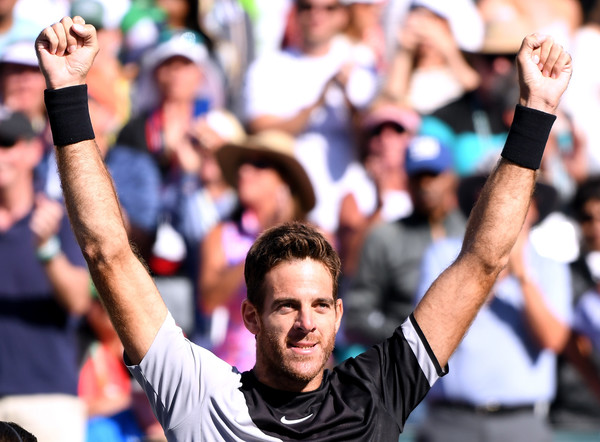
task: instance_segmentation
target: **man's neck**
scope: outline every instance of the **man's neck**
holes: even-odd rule
[[[260,369],[255,366],[252,370],[252,372],[257,381],[266,386],[272,389],[293,393],[304,393],[317,390],[321,385],[323,381],[324,371],[320,375],[310,381],[305,382],[286,380],[284,376],[272,377],[261,373]]]
[[[331,39],[326,42],[312,43],[304,42],[301,49],[304,55],[312,57],[319,57],[328,54],[332,46],[332,41]]]

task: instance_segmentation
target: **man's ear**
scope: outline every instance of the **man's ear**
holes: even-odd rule
[[[336,313],[335,328],[335,332],[337,333],[340,327],[343,314],[343,303],[342,301],[339,297],[336,301]]]
[[[242,303],[241,308],[243,321],[245,326],[252,334],[256,335],[260,330],[260,323],[259,314],[257,308],[246,298]]]

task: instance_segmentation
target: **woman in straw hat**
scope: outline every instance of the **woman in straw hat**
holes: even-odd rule
[[[255,361],[254,337],[244,326],[240,312],[240,305],[246,294],[243,276],[244,259],[249,248],[259,234],[267,228],[279,223],[294,220],[302,220],[315,204],[315,195],[310,181],[304,169],[294,156],[293,150],[294,140],[287,134],[277,131],[266,131],[249,137],[243,143],[226,145],[215,153],[226,181],[237,189],[239,201],[239,209],[231,221],[219,223],[204,239],[200,253],[199,304],[203,312],[212,316],[210,337],[214,353],[241,371],[252,368]]]

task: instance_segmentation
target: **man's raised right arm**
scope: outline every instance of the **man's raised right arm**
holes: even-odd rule
[[[571,56],[549,37],[533,34],[525,38],[517,56],[517,66],[519,70],[520,94],[519,104],[511,130],[500,161],[489,177],[470,216],[461,252],[455,262],[439,276],[416,307],[414,315],[440,365],[444,366],[458,345],[486,299],[499,273],[507,264],[511,250],[517,239],[529,207],[535,184],[536,174],[559,101],[568,84],[572,71]]]
[[[95,29],[90,25],[85,25],[83,19],[67,17],[43,30],[36,41],[36,49],[40,66],[46,80],[46,103],[56,146],[56,155],[67,209],[75,235],[86,259],[95,285],[118,333],[131,363],[138,364],[147,352],[167,314],[167,309],[150,275],[130,247],[120,208],[111,178],[95,143],[87,111],[87,92],[84,86],[87,74],[99,49]]]

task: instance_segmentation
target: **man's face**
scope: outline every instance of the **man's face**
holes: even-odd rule
[[[26,113],[31,118],[35,118],[40,114],[45,112],[43,97],[43,92],[46,87],[44,77],[38,67],[29,66],[17,64],[7,63],[2,65],[0,70],[1,74],[1,91],[4,98],[4,104],[12,109]]]
[[[257,362],[254,370],[259,380],[267,385],[283,390],[298,391],[309,391],[317,389],[321,384],[324,368],[331,355],[343,312],[342,301],[333,299],[333,282],[330,273],[322,263],[309,259],[281,263],[267,273],[264,283],[264,292],[265,300],[262,313],[258,313],[247,301],[243,309],[247,327],[257,336]]]
[[[453,205],[456,187],[456,180],[455,175],[451,172],[443,172],[438,174],[430,173],[419,173],[409,178],[409,190],[416,210],[424,216],[432,217],[436,217],[445,215]]]
[[[39,161],[41,157],[42,148],[38,140],[19,140],[13,147],[0,147],[0,191],[5,191],[17,185],[25,180],[30,180],[32,171]]]
[[[583,205],[582,216],[580,222],[582,233],[586,246],[591,251],[600,251],[600,200],[594,199],[590,199]]]
[[[188,58],[180,56],[175,56],[166,60],[156,68],[155,75],[158,88],[165,99],[173,100],[190,101],[194,99],[203,80],[201,68]]]
[[[341,4],[336,0],[300,0],[297,2],[298,16],[298,23],[301,33],[303,42],[309,46],[317,46],[329,43],[334,36],[341,30],[345,23],[347,16],[347,12]]]
[[[411,138],[410,133],[406,131],[403,127],[395,123],[386,123],[377,127],[371,134],[368,143],[368,149],[367,158],[370,160],[377,160],[387,167],[397,170],[403,170],[405,160],[406,150]]]
[[[11,15],[14,8],[16,4],[17,0],[0,0],[0,17],[3,17]]]

